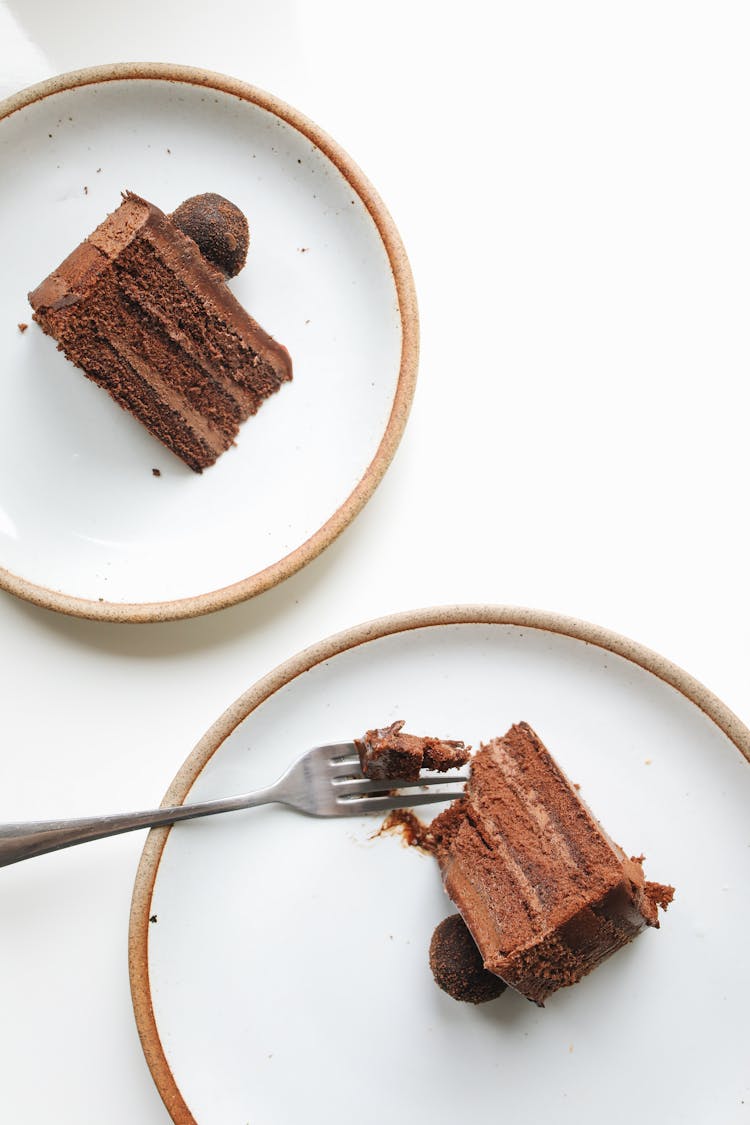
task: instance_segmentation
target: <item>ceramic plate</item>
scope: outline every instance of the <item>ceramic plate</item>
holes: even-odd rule
[[[389,836],[373,837],[379,820],[312,820],[279,807],[267,807],[150,833],[139,870],[131,920],[131,977],[138,1027],[155,1080],[175,1123],[267,1125],[304,1120],[342,1125],[404,1119],[451,1125],[457,1120],[574,1123],[648,1121],[746,1121],[750,1096],[745,1058],[749,969],[745,941],[750,925],[749,730],[692,678],[646,649],[592,626],[542,613],[472,607],[410,614],[362,626],[305,652],[256,685],[222,717],[187,760],[165,800],[215,798],[265,785],[306,748],[404,717],[412,730],[477,741],[502,733],[515,720],[531,722],[615,839],[632,854],[645,853],[648,877],[676,885],[677,895],[659,931],[648,931],[575,987],[555,994],[542,1011],[512,992],[480,1008],[457,1003],[436,989],[426,955],[433,927],[451,911],[433,860]]]
[[[360,510],[385,472],[405,425],[416,376],[418,319],[410,270],[398,235],[379,198],[350,158],[311,122],[273,97],[231,79],[188,68],[143,64],[99,68],[60,77],[0,103],[0,233],[4,266],[0,280],[2,375],[0,382],[0,585],[37,603],[79,615],[119,620],[151,620],[195,615],[247,598],[283,579],[319,553]],[[238,442],[205,474],[196,476],[63,357],[32,321],[26,296],[118,203],[122,189],[132,189],[170,212],[185,197],[214,190],[236,201],[249,217],[252,243],[247,266],[230,284],[240,301],[292,354],[295,378],[242,427]]]

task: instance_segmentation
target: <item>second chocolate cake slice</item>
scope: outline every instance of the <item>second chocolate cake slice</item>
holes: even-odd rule
[[[521,722],[505,735],[482,746],[473,758],[465,798],[453,804],[432,822],[431,832],[446,891],[460,911],[480,951],[485,967],[538,1005],[557,989],[577,982],[617,949],[631,941],[645,926],[658,926],[657,904],[665,907],[672,898],[673,888],[645,881],[640,858],[630,858],[608,837],[530,726]]]

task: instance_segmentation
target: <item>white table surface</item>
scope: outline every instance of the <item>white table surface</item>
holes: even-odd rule
[[[750,721],[746,385],[750,368],[750,69],[746,66],[750,15],[742,3],[500,3],[381,3],[366,10],[340,0],[315,3],[170,0],[95,5],[88,0],[0,0],[0,81],[3,93],[63,70],[134,59],[181,62],[229,73],[273,92],[309,115],[346,147],[376,185],[398,224],[413,266],[421,309],[423,358],[411,420],[393,465],[369,505],[337,542],[300,574],[254,601],[205,618],[166,625],[117,626],[69,619],[0,595],[3,743],[0,753],[0,821],[105,812],[156,804],[188,751],[223,709],[259,676],[307,644],[359,621],[419,605],[489,601],[549,609],[596,622],[639,640],[691,671],[744,719]],[[169,1121],[142,1056],[131,1011],[126,958],[130,893],[143,839],[138,833],[40,859],[0,872],[0,1120],[9,1124],[164,1125]]]

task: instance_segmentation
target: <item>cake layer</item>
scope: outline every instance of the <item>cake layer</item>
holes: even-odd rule
[[[178,362],[170,362],[170,340],[163,332],[150,330],[149,322],[121,291],[116,280],[114,266],[96,247],[84,242],[66,261],[68,276],[85,295],[73,301],[65,300],[70,293],[57,296],[51,306],[35,316],[47,332],[55,337],[61,350],[94,381],[108,391],[118,404],[132,414],[169,448],[197,472],[212,463],[231,443],[238,430],[237,422],[231,415],[223,427],[212,423],[191,400],[190,382],[203,392],[204,407],[215,405],[204,381],[195,379],[194,367],[183,370]]]
[[[227,288],[222,273],[203,258],[195,243],[153,205],[129,192],[121,204],[29,297],[37,323],[56,340],[68,358],[197,472],[208,466],[235,441],[240,424],[292,375],[288,353],[249,316]]]
[[[153,435],[197,472],[213,462],[223,447],[210,445],[198,431],[190,427],[184,412],[173,409],[155,392],[153,380],[142,379],[135,368],[105,339],[93,334],[85,344],[79,342],[75,350],[89,378],[108,391],[117,404],[140,420]],[[202,427],[202,421],[198,418],[198,425]]]
[[[204,312],[200,304],[182,283],[175,287],[173,276],[145,239],[139,239],[135,244],[127,247],[114,266],[120,291],[141,310],[141,315],[160,330],[161,335],[168,338],[173,348],[179,349],[186,361],[200,370],[209,386],[219,387],[229,400],[234,403],[234,412],[238,423],[256,411],[262,397],[250,388],[243,387],[233,379],[227,349],[218,347],[212,333],[206,331]],[[166,308],[162,296],[166,286],[170,292],[170,302]],[[221,342],[221,325],[214,329]],[[230,333],[224,333],[230,343]]]
[[[137,240],[131,239],[116,257],[118,267],[141,283],[142,293],[159,292],[162,285],[171,278],[178,283],[171,288],[168,308],[172,327],[178,340],[191,334],[201,350],[201,361],[213,361],[225,377],[263,398],[292,377],[291,362],[287,351],[267,334],[242,307],[227,286],[222,274],[204,259],[191,239],[172,224],[163,213],[149,205],[151,209]]]
[[[485,967],[537,1003],[562,986],[574,983],[647,926],[658,926],[656,903],[666,904],[672,889],[645,882],[640,859],[631,859],[608,837],[528,724],[518,724],[503,737],[482,746],[474,757],[465,798],[453,804],[431,824],[446,891],[458,907],[481,952]]]

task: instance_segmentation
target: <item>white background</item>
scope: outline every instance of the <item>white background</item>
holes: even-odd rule
[[[750,717],[746,414],[750,294],[750,19],[741,3],[382,3],[365,8],[345,2],[131,1],[128,5],[80,0],[15,0],[0,9],[0,77],[4,91],[78,66],[132,59],[184,62],[232,74],[274,92],[318,122],[345,147],[373,181],[396,219],[412,263],[421,307],[423,356],[412,416],[396,460],[368,507],[336,543],[302,573],[253,602],[198,621],[156,626],[113,626],[66,619],[3,596],[0,600],[3,742],[0,754],[0,820],[111,811],[156,803],[189,750],[222,710],[257,677],[310,642],[366,618],[420,605],[485,601],[534,606],[588,619],[634,637],[687,668],[747,721]],[[168,1120],[142,1057],[130,1009],[126,956],[129,898],[142,839],[133,835],[48,857],[0,872],[0,1120],[16,1124],[164,1125]]]

